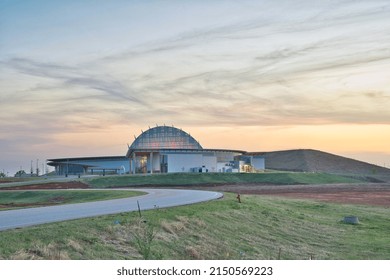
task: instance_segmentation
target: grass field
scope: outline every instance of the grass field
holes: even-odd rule
[[[146,222],[140,221],[137,213],[128,213],[49,224],[28,228],[0,232],[0,258],[7,259],[141,259],[147,256],[153,259],[307,259],[311,257],[317,259],[390,259],[390,208],[350,205],[346,205],[258,196],[243,196],[241,205],[237,202],[234,195],[226,194],[224,199],[194,205],[165,209],[160,209],[143,212],[143,218]],[[346,215],[357,215],[361,223],[357,225],[344,224],[340,221]]]
[[[156,186],[160,185],[165,186],[181,186],[207,184],[226,184],[249,183],[280,184],[284,185],[289,184],[320,184],[343,183],[350,183],[363,182],[359,180],[341,176],[322,173],[304,173],[282,172],[271,172],[269,173],[187,173],[143,175],[135,176],[113,176],[101,177],[90,179],[86,179],[85,182],[93,187],[99,188],[108,187],[133,186],[150,185]]]
[[[0,178],[0,184],[3,183],[8,183],[21,182],[25,182],[41,180],[43,178],[39,177],[25,177],[21,178],[17,177],[6,177],[4,178]]]
[[[52,205],[87,202],[102,200],[121,198],[134,196],[143,194],[143,192],[127,191],[120,191],[98,190],[93,191],[89,190],[88,191],[82,190],[57,190],[53,191],[2,191],[0,194],[0,210],[5,210],[26,207],[30,207],[46,205]]]

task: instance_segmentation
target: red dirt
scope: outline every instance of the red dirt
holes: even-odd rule
[[[322,185],[257,185],[242,185],[238,186],[230,185],[213,187],[208,189],[238,193],[242,195],[268,195],[285,197],[302,199],[306,199],[347,204],[357,204],[390,207],[390,184],[324,184]]]
[[[298,193],[290,194],[279,194],[277,195],[296,198],[303,198],[324,201],[331,202],[335,202],[345,204],[354,204],[373,205],[389,207],[390,205],[390,192],[385,193],[383,192],[373,192],[367,193],[369,192],[364,193],[358,192],[346,192],[330,193],[332,194],[326,193]]]

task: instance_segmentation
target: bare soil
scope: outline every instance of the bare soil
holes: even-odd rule
[[[218,191],[233,192],[241,195],[241,199],[245,199],[243,195],[267,195],[303,199],[307,199],[345,204],[355,204],[379,206],[390,207],[390,184],[380,184],[373,183],[369,184],[330,184],[308,185],[228,185],[203,188],[198,189],[208,189]]]

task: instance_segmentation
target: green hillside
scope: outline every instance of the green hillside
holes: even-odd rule
[[[109,176],[96,178],[85,180],[86,183],[93,187],[97,187],[101,188],[108,187],[139,186],[183,186],[223,184],[246,184],[250,183],[288,185],[289,184],[320,184],[343,183],[354,183],[361,182],[360,180],[341,176],[322,173],[304,173],[282,172],[272,172],[270,173],[186,173],[164,174],[142,175],[133,176],[129,175],[125,176]]]

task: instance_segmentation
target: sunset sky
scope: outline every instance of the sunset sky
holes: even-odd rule
[[[386,0],[326,0],[224,1],[220,0],[176,1],[33,1],[1,0],[0,5],[0,171],[5,170],[11,176],[21,167],[29,173],[31,159],[43,161],[49,158],[88,156],[125,155],[128,146],[140,132],[158,124],[173,125],[190,133],[206,148],[222,148],[252,151],[266,151],[303,148],[317,149],[390,167],[390,2]]]

